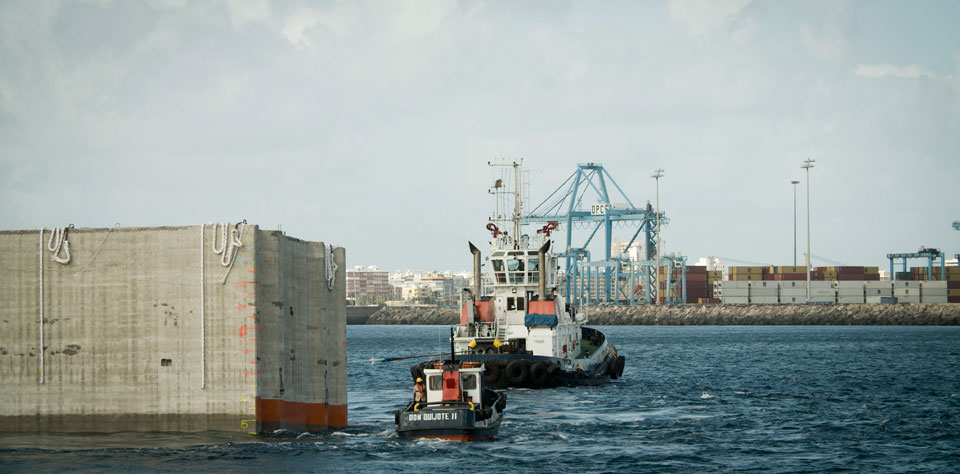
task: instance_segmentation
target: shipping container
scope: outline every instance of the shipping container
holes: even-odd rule
[[[864,304],[865,300],[863,295],[855,296],[844,296],[838,295],[837,300],[837,304]]]
[[[779,300],[777,296],[750,296],[750,302],[754,304],[779,304]]]

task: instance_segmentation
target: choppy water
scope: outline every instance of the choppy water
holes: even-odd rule
[[[628,359],[623,379],[604,386],[554,389],[546,391],[510,390],[506,415],[498,441],[472,444],[429,440],[400,440],[395,436],[392,412],[410,396],[409,363],[349,364],[349,429],[322,435],[283,433],[264,438],[227,434],[0,435],[0,471],[32,472],[157,470],[162,471],[381,472],[568,472],[841,471],[906,472],[960,472],[960,327],[654,327],[616,326],[602,328]],[[446,326],[350,326],[347,335],[350,361],[437,350]]]

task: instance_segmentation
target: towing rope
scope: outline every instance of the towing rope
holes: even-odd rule
[[[327,281],[328,290],[332,291],[334,288],[336,280],[336,272],[338,268],[337,264],[334,262],[333,251],[333,245],[324,244],[325,252],[325,273]]]
[[[49,237],[47,245],[48,250],[53,252],[52,260],[58,263],[66,265],[70,263],[71,259],[69,248],[68,234],[73,225],[71,224],[70,226],[53,228]],[[65,257],[60,257],[61,252],[65,253]]]
[[[231,266],[238,250],[243,244],[241,239],[242,237],[242,231],[238,229],[240,222],[231,229],[228,222],[214,224],[214,231],[212,243],[212,249],[214,253],[221,256],[221,265],[225,267]],[[220,246],[217,245],[218,239],[218,227],[220,230]]]

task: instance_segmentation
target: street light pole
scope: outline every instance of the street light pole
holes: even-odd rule
[[[810,169],[814,167],[815,160],[807,159],[801,168],[806,170],[807,200],[807,249],[805,262],[807,275],[807,302],[809,303],[811,296],[810,282],[811,280],[811,262],[812,258],[811,253],[811,246],[810,242],[811,238],[810,205],[810,180],[809,175]]]
[[[656,225],[657,233],[656,256],[656,283],[655,300],[657,305],[661,304],[661,297],[660,264],[660,219],[659,196],[659,179],[664,175],[664,170],[659,168],[650,176],[656,179]]]
[[[794,228],[793,255],[793,262],[795,268],[797,261],[796,257],[797,237],[797,189],[796,185],[800,182],[797,180],[792,180],[791,183],[794,188]]]

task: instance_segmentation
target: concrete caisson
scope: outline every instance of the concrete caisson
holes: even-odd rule
[[[49,249],[51,230],[0,231],[0,378],[7,392],[0,400],[0,431],[166,431],[239,430],[254,433],[277,429],[314,430],[346,426],[345,250],[301,240],[246,224],[228,225],[225,245],[223,225],[92,229],[69,229],[57,257],[63,262],[69,248],[69,263],[58,263]]]

